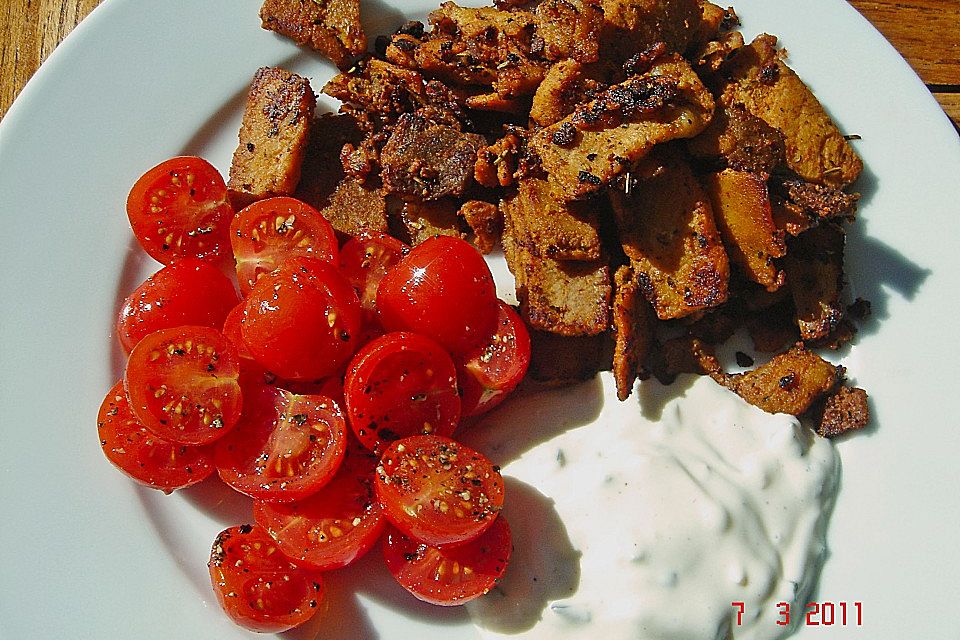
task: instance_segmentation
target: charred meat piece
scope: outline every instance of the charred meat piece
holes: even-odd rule
[[[687,63],[678,55],[669,55],[660,59],[648,73],[633,77],[604,91],[596,100],[581,106],[563,120],[541,130],[531,138],[529,147],[547,173],[555,191],[566,200],[579,199],[599,190],[649,152],[654,145],[675,139],[694,137],[709,124],[714,110],[714,99]]]
[[[369,59],[359,63],[349,71],[338,74],[324,86],[323,93],[340,100],[345,106],[345,111],[354,112],[359,117],[379,116],[384,122],[393,123],[400,115],[430,106],[446,115],[445,120],[454,122],[462,116],[462,107],[466,96],[451,89],[439,81],[427,79],[417,71],[376,59]]]
[[[368,45],[360,20],[360,0],[265,0],[260,11],[262,28],[274,31],[292,39],[299,44],[308,46],[318,51],[342,68],[349,63],[351,59],[364,53]]]
[[[713,207],[716,223],[731,260],[740,267],[748,278],[772,291],[781,287],[784,277],[774,260],[786,254],[783,232],[774,225],[767,185],[764,176],[752,173],[726,169],[718,173],[707,175],[705,182]]]
[[[544,180],[529,178],[519,182],[517,193],[501,202],[504,216],[509,219],[514,241],[535,258],[545,257],[560,260],[593,261],[599,260],[601,255],[601,245],[598,233],[598,218],[595,204],[588,202],[563,202],[553,194],[548,183]]]
[[[233,155],[228,184],[230,198],[235,208],[239,209],[256,200],[272,196],[292,194],[300,180],[301,166],[308,140],[316,99],[308,79],[278,68],[264,67],[256,72],[249,91],[239,134],[239,144]]]
[[[841,385],[824,399],[822,408],[818,411],[816,431],[820,435],[828,438],[832,438],[854,430],[863,429],[869,422],[869,411],[867,394],[863,389]]]
[[[614,330],[615,342],[612,367],[619,400],[623,401],[631,394],[634,382],[638,378],[647,377],[643,364],[648,358],[654,339],[653,315],[649,303],[645,300],[633,269],[628,266],[621,266],[615,273],[614,298],[612,316],[612,325]]]
[[[689,167],[677,154],[664,154],[663,170],[653,177],[637,181],[630,189],[629,195],[620,191],[611,191],[610,195],[624,252],[629,258],[642,291],[662,320],[678,318],[726,302],[728,294],[729,262],[715,223],[710,201]]]
[[[770,182],[771,194],[774,198],[774,221],[779,228],[794,236],[799,235],[824,220],[841,219],[851,222],[854,218],[860,196],[856,193],[846,193],[838,189],[799,180],[774,178]]]
[[[785,150],[783,136],[780,132],[746,111],[741,104],[718,109],[712,122],[701,134],[687,142],[687,148],[691,155],[716,170],[727,168],[755,173],[772,174],[777,168],[785,165]]]
[[[862,171],[862,162],[812,92],[782,60],[774,36],[763,34],[748,45],[738,50],[720,70],[716,88],[721,104],[728,107],[737,104],[743,104],[747,111],[783,133],[786,151],[786,161],[789,167],[805,180],[834,187],[843,187],[853,182]]]
[[[485,139],[480,135],[464,133],[449,125],[437,123],[417,114],[408,113],[401,116],[381,153],[382,178],[385,186],[391,192],[421,198],[425,200],[434,200],[447,196],[462,196],[472,182],[478,150],[485,145]]]

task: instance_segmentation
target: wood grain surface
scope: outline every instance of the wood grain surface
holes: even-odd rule
[[[960,0],[850,0],[851,4],[876,26],[909,62],[928,86],[956,126],[960,125]],[[62,40],[101,0],[1,0],[0,9],[0,117],[4,116],[11,103],[27,81],[49,54]]]

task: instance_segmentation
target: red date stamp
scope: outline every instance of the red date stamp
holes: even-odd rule
[[[789,626],[796,622],[794,615],[799,615],[802,624],[806,626],[863,626],[863,607],[861,602],[857,601],[849,602],[843,601],[835,602],[826,601],[822,602],[808,602],[800,612],[793,612],[791,602],[780,602],[776,604],[778,616],[775,624],[782,626]],[[745,602],[734,602],[730,603],[735,610],[737,626],[742,625],[745,612]]]

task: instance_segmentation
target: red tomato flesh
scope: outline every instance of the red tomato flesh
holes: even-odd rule
[[[188,325],[154,332],[143,338],[131,352],[125,371],[124,385],[132,412],[149,430],[162,438],[179,444],[196,445],[207,444],[225,435],[238,422],[242,401],[239,383],[239,359],[234,346],[217,330],[207,327]]]
[[[338,255],[337,240],[333,227],[317,210],[305,203],[290,197],[274,197],[255,202],[237,213],[230,225],[230,237],[237,266],[237,274],[241,292],[247,294],[261,274],[275,271],[285,259],[296,256],[310,257],[335,264]]]
[[[332,481],[317,492],[304,500],[286,504],[280,504],[257,501],[254,506],[254,518],[276,541],[281,551],[299,565],[323,571],[344,567],[363,556],[379,539],[386,523],[374,494],[373,481],[377,458],[358,444],[350,444],[340,468]]]
[[[522,319],[509,305],[500,301],[497,330],[486,345],[470,351],[457,362],[458,380],[462,394],[462,411],[465,416],[481,415],[501,403],[519,384],[525,375],[529,365],[531,350],[529,333]]]
[[[323,396],[302,396],[279,388],[249,384],[244,387],[245,403],[244,415],[232,433],[217,443],[214,460],[221,479],[234,489],[256,499],[280,501],[294,501],[303,499],[319,490],[333,478],[344,456],[346,437],[346,425],[339,407],[331,400]]]
[[[466,241],[445,236],[438,236],[427,240],[418,245],[382,278],[378,287],[376,304],[381,322],[387,331],[414,331],[434,339],[452,354],[461,354],[485,344],[496,329],[498,309],[494,280],[482,255]]]
[[[426,433],[449,435],[455,431],[460,415],[460,401],[456,384],[456,371],[450,356],[435,342],[418,334],[400,332],[385,335],[372,341],[357,353],[347,370],[344,383],[345,402],[351,428],[362,444],[376,453],[392,441],[415,434]]]
[[[511,533],[505,518],[501,515],[494,521],[493,525],[477,538],[462,545],[438,547],[417,542],[395,529],[391,529],[386,536],[383,551],[388,569],[402,586],[420,600],[443,606],[461,605],[489,592],[502,576],[507,568],[512,549]]]
[[[242,321],[245,314],[245,302],[240,302],[229,311],[223,321],[222,327],[224,336],[234,345],[240,358],[248,361],[254,359],[242,337]]]
[[[477,537],[492,524],[502,507],[504,495],[503,481],[499,470],[482,454],[449,438],[437,436],[419,435],[396,441],[382,454],[375,481],[376,494],[387,519],[402,532],[419,541],[431,545],[460,544]]]
[[[264,633],[278,633],[303,624],[317,612],[323,593],[321,577],[315,572],[300,568],[278,552],[277,545],[263,529],[254,525],[241,525],[228,528],[220,533],[213,544],[208,567],[213,589],[222,608],[235,623],[251,630]]]
[[[191,257],[218,262],[229,250],[230,244],[228,236],[229,227],[234,211],[228,201],[225,182],[217,169],[204,159],[191,156],[183,156],[169,159],[152,168],[139,178],[129,193],[126,208],[131,227],[142,248],[153,258],[164,264],[169,264],[178,258]]]
[[[242,337],[249,351],[260,364],[280,377],[295,380],[317,380],[337,372],[349,359],[359,345],[362,322],[359,302],[353,289],[333,265],[311,258],[295,257],[284,262],[276,271],[261,275],[248,296],[241,324]]]
[[[101,447],[107,457],[119,470],[142,485],[161,490],[166,493],[198,483],[210,476],[214,470],[209,448],[180,445],[163,440],[146,429],[130,410],[121,379],[109,392],[102,403],[98,417],[98,430]]]
[[[230,310],[240,302],[232,283],[217,267],[196,259],[186,258],[161,269],[141,284],[124,302],[118,318],[117,331],[122,346],[129,353],[142,338],[155,331],[185,325],[196,325],[221,328]]]

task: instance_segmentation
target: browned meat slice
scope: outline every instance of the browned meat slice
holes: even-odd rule
[[[824,224],[802,234],[791,242],[784,264],[787,282],[791,291],[796,311],[796,320],[802,340],[819,340],[827,337],[838,327],[844,315],[844,306],[841,300],[841,294],[844,282],[843,269],[843,254],[845,235],[842,229],[833,224]]]
[[[528,371],[528,378],[536,382],[551,386],[557,386],[576,383],[593,378],[600,371],[609,369],[611,360],[609,335],[605,332],[594,336],[563,336],[552,333],[530,330],[531,360]]]
[[[274,31],[292,39],[299,44],[308,46],[320,52],[340,67],[344,67],[351,59],[364,53],[367,47],[367,40],[360,21],[360,0],[265,0],[260,11],[262,27]]]
[[[600,259],[601,247],[598,231],[598,218],[595,204],[587,202],[564,202],[556,198],[545,180],[530,178],[520,181],[516,194],[502,201],[501,205],[504,215],[509,221],[515,241],[534,258],[546,257],[561,260],[596,261]]]
[[[347,144],[359,144],[363,136],[354,119],[350,115],[326,113],[316,118],[311,126],[310,138],[301,167],[301,177],[294,195],[319,210],[327,205],[332,194],[344,175],[340,159],[343,147]]]
[[[725,9],[720,6],[706,0],[700,0],[702,14],[700,23],[692,37],[691,48],[701,45],[717,38],[723,30],[727,29],[739,23],[732,8]]]
[[[500,239],[503,226],[503,217],[498,207],[492,203],[476,200],[472,200],[464,203],[459,209],[458,214],[463,219],[473,232],[475,245],[484,254],[490,253]]]
[[[800,337],[796,319],[796,311],[790,296],[784,295],[777,301],[765,307],[753,310],[749,316],[746,325],[754,347],[758,352],[771,353],[782,351],[798,341]],[[787,288],[783,287],[778,291],[783,294]]]
[[[827,396],[817,422],[816,430],[819,435],[830,438],[838,436],[853,430],[864,428],[869,422],[869,411],[867,394],[863,389],[839,385],[835,391]]]
[[[443,235],[462,238],[466,235],[462,232],[457,214],[458,202],[450,197],[433,201],[409,200],[403,202],[400,208],[399,215],[401,221],[407,231],[411,245],[416,245],[431,237]]]
[[[314,123],[309,147],[304,162],[301,180],[294,195],[320,211],[326,217],[341,236],[353,236],[364,230],[387,231],[387,215],[385,193],[376,179],[361,181],[358,177],[345,175],[340,160],[341,151],[345,144],[358,144],[362,138],[362,134],[351,116],[342,114],[326,114],[316,119]]]
[[[411,54],[418,68],[441,79],[455,84],[489,86],[503,97],[510,98],[532,94],[543,77],[545,64],[531,59],[531,44],[535,27],[534,14],[524,11],[502,11],[493,7],[467,8],[461,7],[452,2],[446,2],[430,14],[429,19],[434,28],[430,39],[416,45]]]
[[[567,336],[594,335],[605,332],[609,325],[611,286],[608,266],[603,261],[575,262],[562,262],[549,258],[536,258],[518,241],[509,217],[505,215],[505,228],[502,240],[508,267],[515,277],[518,297],[521,303],[521,314],[532,328]]]
[[[758,37],[749,45],[738,50],[723,67],[718,75],[721,79],[717,88],[721,104],[728,106],[743,104],[747,111],[763,120],[783,133],[786,149],[786,160],[789,167],[807,181],[839,187],[852,183],[862,171],[862,162],[811,91],[781,59],[781,53],[776,49],[776,37],[764,34]]]
[[[541,130],[530,141],[530,150],[538,157],[556,192],[566,200],[579,199],[600,189],[650,151],[654,145],[678,138],[690,138],[701,132],[709,123],[714,110],[713,98],[687,63],[679,55],[668,55],[656,62],[648,73],[632,77],[623,83],[610,87],[595,100],[578,108],[563,120]]]
[[[239,134],[239,144],[233,155],[228,184],[230,198],[235,208],[239,209],[256,200],[272,196],[292,194],[300,180],[301,168],[315,106],[315,96],[307,79],[278,68],[263,67],[256,72],[249,91]]]
[[[649,304],[644,298],[635,273],[630,266],[621,266],[615,274],[614,299],[612,315],[612,325],[614,330],[615,342],[612,367],[619,400],[623,401],[631,394],[634,382],[638,378],[647,376],[643,364],[648,358],[653,342],[653,315]]]
[[[347,176],[337,186],[330,198],[328,205],[320,210],[322,214],[341,235],[353,237],[364,231],[376,231],[384,233],[388,232],[386,193],[381,186],[370,181],[362,183],[357,179]]]
[[[601,0],[605,23],[603,37],[604,48],[610,50],[603,53],[622,60],[658,42],[664,42],[671,51],[683,52],[699,29],[702,18],[702,10],[698,0]]]
[[[551,61],[572,59],[582,63],[594,62],[599,58],[600,36],[604,21],[604,15],[598,0],[544,0],[535,9],[536,36],[542,44],[542,56]]]
[[[725,169],[721,172],[707,176],[706,185],[713,207],[716,223],[731,260],[742,268],[747,277],[773,291],[783,283],[783,274],[773,260],[787,253],[782,231],[777,228],[773,221],[768,189],[764,177],[753,173]]]
[[[486,144],[482,136],[462,132],[450,126],[434,122],[418,114],[404,114],[399,120],[381,153],[382,176],[384,184],[389,191],[426,200],[434,200],[450,195],[461,196],[472,182],[478,150]]]
[[[726,301],[728,293],[729,263],[715,223],[709,199],[687,164],[675,154],[663,154],[663,168],[652,177],[638,181],[630,187],[629,195],[619,191],[611,191],[611,199],[624,252],[629,257],[644,295],[652,303],[658,317],[665,320],[682,317],[703,309],[716,306]]]
[[[750,371],[740,374],[728,374],[717,372],[710,374],[717,382],[733,391],[750,403],[769,413],[784,413],[799,416],[809,409],[814,402],[832,390],[843,379],[844,368],[832,365],[799,343],[786,352],[776,356],[768,362]]]
[[[699,339],[691,336],[679,336],[668,340],[662,344],[654,345],[647,363],[651,372],[662,384],[669,385],[681,374],[712,375],[722,375],[722,371],[711,347]]]
[[[718,109],[711,124],[699,135],[687,142],[687,147],[692,156],[717,169],[729,168],[756,173],[772,174],[776,168],[785,164],[785,152],[783,137],[780,132],[746,111],[741,104]]]

